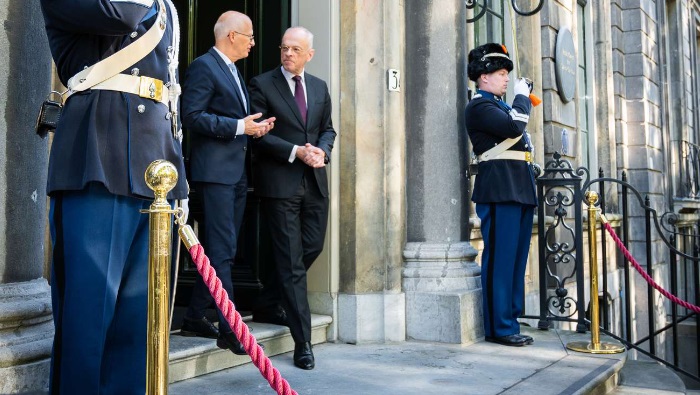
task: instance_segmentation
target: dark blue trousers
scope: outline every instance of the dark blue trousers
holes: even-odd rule
[[[513,203],[476,204],[476,211],[481,221],[481,229],[484,246],[482,256],[481,276],[483,297],[483,312],[485,336],[498,337],[520,333],[518,318],[522,313],[524,305],[524,279],[532,231],[534,207]]]
[[[55,334],[51,365],[50,393],[55,395],[90,394],[143,395],[145,391],[148,269],[148,236],[149,216],[138,211],[150,207],[151,201],[113,195],[101,184],[91,183],[82,191],[66,191],[52,197],[50,209],[50,228],[54,247],[51,282]]]

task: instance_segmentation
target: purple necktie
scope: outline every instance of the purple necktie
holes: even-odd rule
[[[301,81],[301,77],[297,75],[291,78],[295,81],[295,91],[294,95],[295,97],[295,101],[302,116],[303,123],[306,124],[307,110],[306,101],[305,99],[304,88]]]

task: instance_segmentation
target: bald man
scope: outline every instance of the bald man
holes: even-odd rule
[[[235,62],[248,56],[251,48],[255,45],[252,21],[248,16],[233,10],[221,14],[214,27],[215,45],[205,54],[194,60],[189,66],[183,89],[182,110],[183,124],[191,136],[191,172],[188,178],[201,197],[204,217],[204,235],[202,244],[229,298],[233,299],[233,289],[231,271],[237,248],[237,241],[246,205],[247,182],[245,167],[245,159],[249,136],[258,138],[266,134],[273,126],[274,118],[260,119],[261,113],[250,115],[248,94],[242,76],[236,67]],[[181,334],[188,336],[199,336],[217,339],[217,346],[239,355],[245,354],[245,350],[234,334],[222,313],[218,310],[219,330],[205,318],[205,309],[211,305],[212,299],[202,279],[198,277],[195,284],[189,306],[184,318]]]

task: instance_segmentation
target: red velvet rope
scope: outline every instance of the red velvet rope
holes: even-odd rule
[[[680,299],[663,288],[653,280],[649,274],[645,271],[641,267],[621,241],[609,223],[605,222],[603,224],[605,228],[612,237],[619,248],[630,262],[633,266],[650,285],[671,301],[695,312],[700,314],[700,307],[689,303]]]
[[[248,327],[243,321],[241,316],[229,298],[214,270],[211,266],[209,258],[205,254],[201,244],[196,244],[191,247],[189,251],[198,270],[215,301],[217,306],[222,312],[232,329],[250,357],[252,361],[259,370],[264,378],[269,382],[270,387],[276,391],[278,395],[297,395],[297,392],[293,390],[277,369],[273,367],[269,359],[264,353],[263,349],[258,344],[255,337],[250,332]]]

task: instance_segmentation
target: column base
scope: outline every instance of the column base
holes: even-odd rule
[[[475,260],[477,252],[468,242],[450,243],[413,243],[407,243],[404,250],[403,289],[406,293],[406,324],[407,336],[411,339],[449,343],[470,344],[483,336],[482,294],[480,284],[480,269]]]
[[[409,339],[468,345],[475,342],[480,338],[484,336],[482,306],[482,293],[480,288],[465,292],[451,292],[447,293],[427,292],[406,292],[406,330]]]
[[[354,344],[379,342],[406,341],[405,293],[383,293],[379,294],[362,294],[358,295],[344,294],[338,294],[338,340]]]
[[[36,280],[20,283],[0,284],[0,393],[9,394],[44,390],[48,387],[50,358],[54,333],[54,327],[52,321],[52,315],[50,287],[45,279],[41,278]]]

